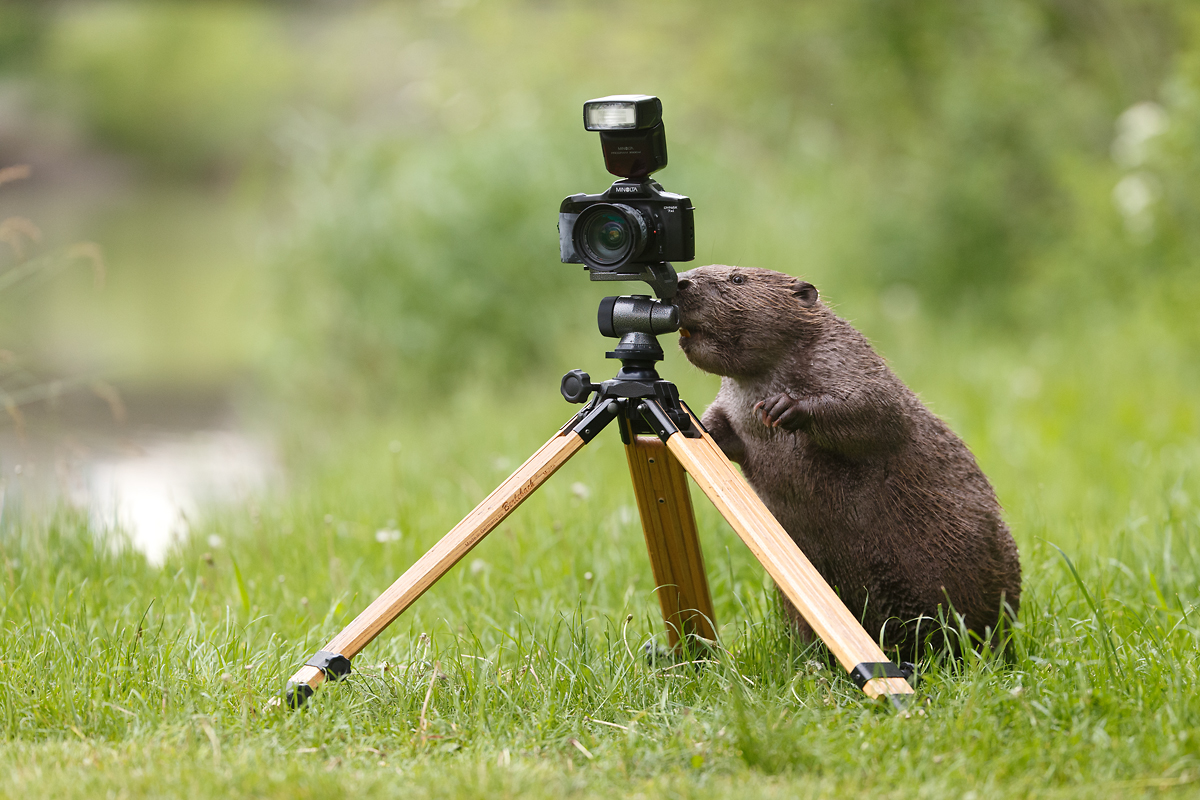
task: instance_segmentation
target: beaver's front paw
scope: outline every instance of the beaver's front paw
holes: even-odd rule
[[[806,403],[785,393],[781,393],[757,403],[754,407],[754,411],[759,414],[763,423],[769,427],[776,427],[791,431],[799,430],[810,416]]]

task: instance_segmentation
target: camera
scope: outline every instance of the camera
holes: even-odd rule
[[[607,171],[621,178],[602,194],[573,194],[562,201],[559,215],[560,261],[585,264],[593,280],[647,280],[663,298],[674,294],[674,272],[667,262],[694,259],[693,208],[689,197],[665,191],[650,175],[668,165],[661,101],[657,97],[642,95],[616,95],[587,101],[584,105],[584,129],[599,132]]]

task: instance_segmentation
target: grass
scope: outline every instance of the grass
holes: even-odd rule
[[[999,342],[917,321],[896,329],[864,317],[899,371],[966,436],[999,489],[1021,549],[1025,591],[1010,664],[975,656],[960,664],[925,663],[919,706],[905,717],[871,702],[785,631],[763,572],[706,502],[696,502],[723,647],[705,667],[649,667],[638,652],[662,632],[617,437],[601,436],[357,658],[352,679],[321,690],[304,713],[287,713],[270,704],[290,675],[571,413],[545,386],[502,401],[466,395],[422,417],[355,425],[296,437],[294,480],[288,491],[208,515],[161,568],[151,567],[114,532],[97,538],[79,514],[0,521],[0,765],[11,776],[0,796],[587,796],[641,793],[680,796],[1135,796],[1200,790],[1200,699],[1195,692],[1200,640],[1200,448],[1196,444],[1196,370],[1170,342],[1187,335],[1187,322],[1148,324],[1132,303],[1128,314],[1087,323],[1075,318],[1043,333],[1056,341],[1052,357],[1015,339]],[[673,357],[666,369],[700,405],[715,387]],[[1163,352],[1181,355],[1164,371]]]

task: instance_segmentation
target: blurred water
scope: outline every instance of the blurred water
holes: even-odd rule
[[[64,503],[86,512],[97,532],[115,530],[121,533],[153,563],[161,565],[171,547],[182,539],[205,513],[227,505],[244,503],[280,481],[280,470],[270,441],[229,424],[198,427],[157,425],[151,426],[61,426],[51,431],[34,431],[18,437],[12,430],[0,432],[0,528],[19,523],[26,513],[42,511]]]
[[[141,444],[139,453],[102,459],[87,465],[83,489],[74,493],[73,502],[88,509],[97,528],[119,528],[129,535],[133,544],[154,563],[161,563],[169,547],[184,537],[204,508],[234,502],[243,502],[265,489],[276,468],[274,459],[267,445],[238,432],[216,430],[161,437]]]

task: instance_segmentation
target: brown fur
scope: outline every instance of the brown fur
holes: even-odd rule
[[[711,265],[681,274],[677,299],[683,327],[679,344],[693,365],[723,376],[720,391],[701,419],[728,457],[737,463],[761,499],[874,638],[908,658],[916,656],[927,631],[942,641],[930,620],[915,624],[918,617],[951,619],[946,605],[962,616],[967,629],[985,638],[995,629],[1005,606],[1014,617],[1019,605],[1020,569],[1017,550],[992,488],[963,442],[906,387],[860,333],[821,303],[812,284],[769,270]],[[812,634],[788,602],[790,614],[803,635]]]

